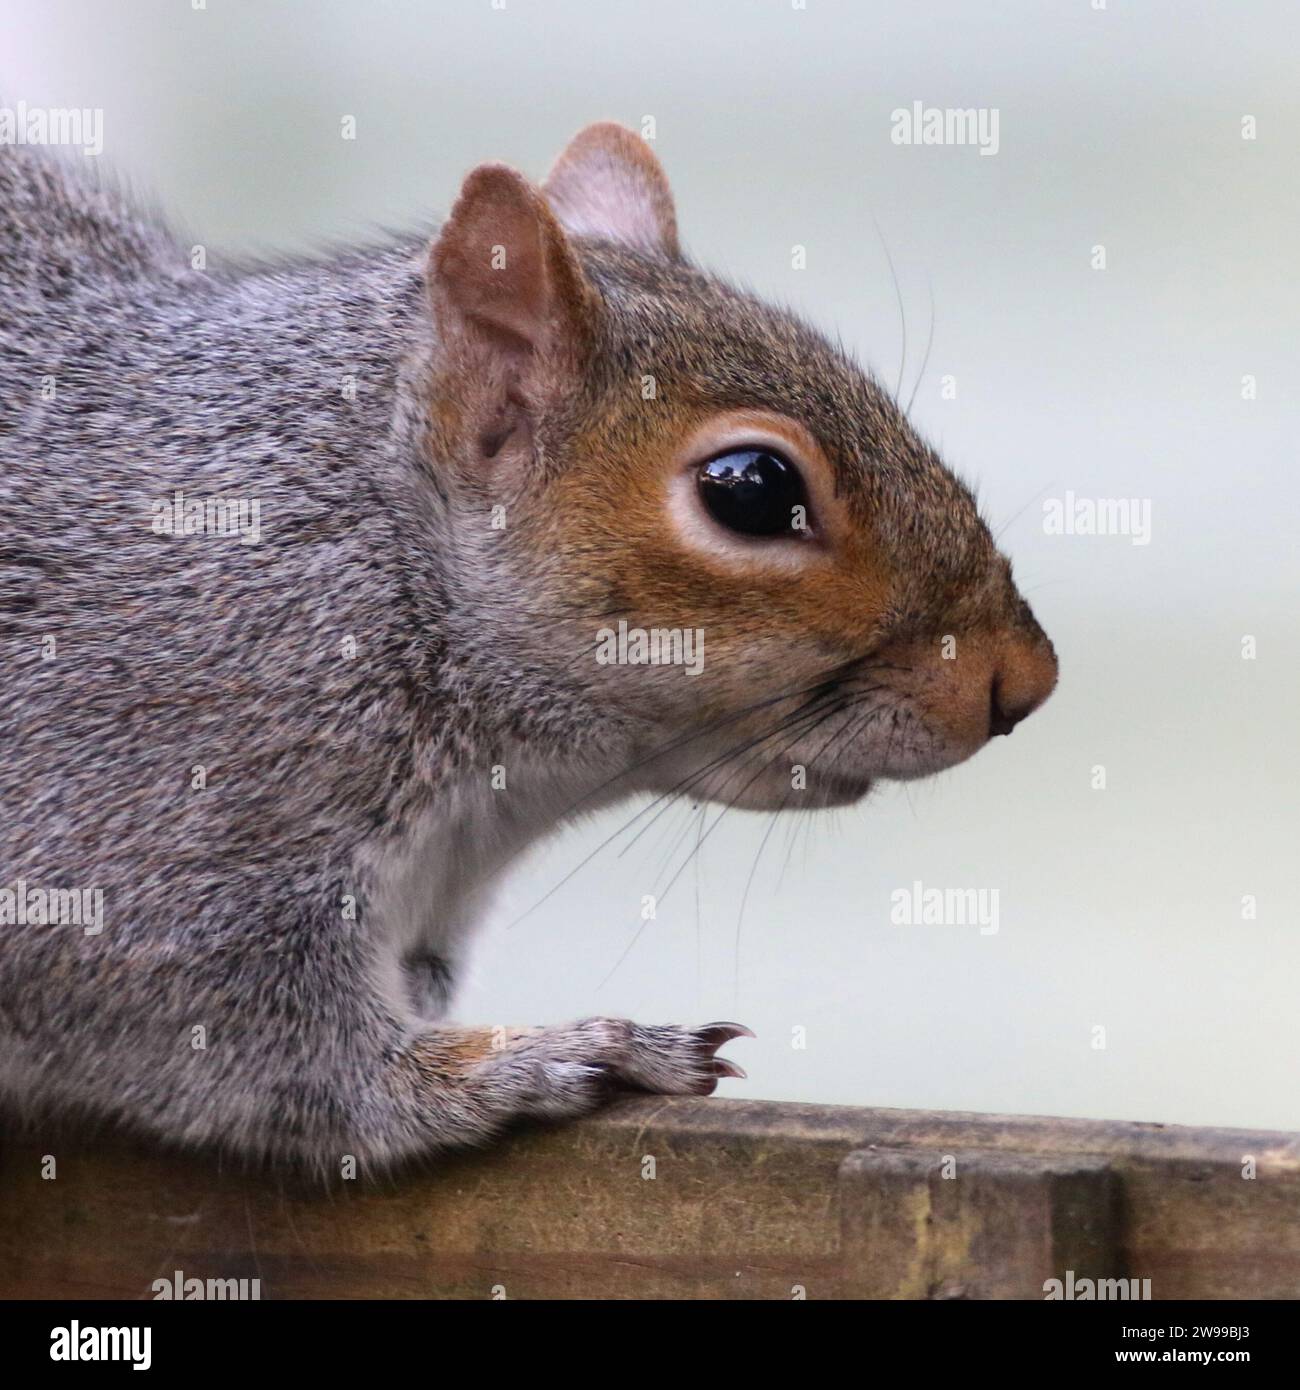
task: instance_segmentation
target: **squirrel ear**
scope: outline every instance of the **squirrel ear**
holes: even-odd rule
[[[563,358],[583,325],[591,294],[566,235],[536,189],[522,175],[503,165],[487,164],[474,169],[465,180],[459,197],[432,250],[427,277],[436,317],[444,330],[458,330],[513,358],[545,362]]]
[[[600,122],[580,131],[563,151],[542,187],[546,198],[566,229],[573,234],[624,243],[639,251],[675,258],[680,255],[674,205],[667,177],[646,141],[614,122]]]

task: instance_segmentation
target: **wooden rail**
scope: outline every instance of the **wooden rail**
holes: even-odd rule
[[[1137,1124],[734,1101],[637,1099],[573,1126],[518,1135],[498,1148],[373,1186],[341,1182],[327,1192],[278,1176],[236,1171],[210,1157],[167,1155],[115,1143],[0,1144],[0,1296],[151,1298],[157,1279],[258,1279],[262,1298],[326,1297],[1037,1298],[1049,1279],[1104,1279],[1149,1280],[1153,1298],[1300,1297],[1300,1135]]]

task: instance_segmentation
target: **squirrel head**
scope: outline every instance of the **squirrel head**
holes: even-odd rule
[[[914,778],[954,765],[1011,728],[1048,698],[1057,678],[1056,659],[967,489],[918,436],[892,397],[842,350],[790,312],[769,305],[694,266],[680,251],[669,183],[647,143],[619,125],[594,124],[572,140],[541,188],[500,164],[474,169],[431,251],[427,280],[437,336],[431,383],[430,442],[449,515],[450,589],[483,630],[460,635],[496,679],[588,712],[627,761],[629,785],[754,808],[840,804],[861,797],[876,778]]]

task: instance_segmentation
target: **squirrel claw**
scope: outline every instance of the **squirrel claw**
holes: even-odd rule
[[[743,1037],[754,1038],[755,1034],[746,1026],[732,1022],[715,1022],[696,1029],[693,1036],[704,1052],[704,1063],[705,1081],[701,1089],[701,1094],[711,1094],[721,1078],[747,1079],[747,1073],[736,1063],[728,1059],[714,1055],[721,1046],[737,1038]]]
[[[711,1053],[726,1043],[738,1037],[756,1038],[754,1032],[744,1025],[732,1022],[714,1022],[695,1030],[695,1036]]]

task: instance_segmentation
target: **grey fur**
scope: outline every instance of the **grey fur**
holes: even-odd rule
[[[487,554],[480,497],[429,456],[431,374],[436,345],[425,286],[428,236],[313,263],[190,270],[187,249],[116,195],[27,150],[0,149],[0,637],[4,676],[0,793],[0,882],[103,889],[104,931],[37,925],[0,927],[0,1099],[14,1116],[91,1116],[164,1140],[308,1162],[330,1172],[350,1153],[372,1168],[488,1137],[516,1118],[580,1113],[616,1082],[669,1092],[707,1090],[717,1073],[698,1033],[600,1019],[517,1035],[480,1057],[462,1031],[436,1024],[463,946],[500,867],[578,801],[593,807],[633,788],[617,774],[644,755],[653,735],[553,652],[556,595],[514,559]],[[602,362],[574,410],[591,410],[671,319],[673,294],[707,298],[716,344],[670,359],[728,401],[772,400],[773,385],[832,415],[850,403],[895,425],[891,405],[808,330],[690,269],[591,244],[583,259],[609,310]],[[931,488],[958,522],[937,554],[945,584],[992,553],[967,495],[918,445],[872,475],[878,498]],[[154,534],[150,505],[176,493],[260,500],[262,543]],[[794,357],[738,347],[757,314]],[[491,766],[509,768],[510,796],[490,790]],[[619,598],[594,583],[590,611]]]

